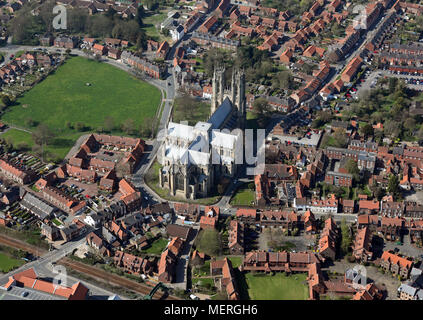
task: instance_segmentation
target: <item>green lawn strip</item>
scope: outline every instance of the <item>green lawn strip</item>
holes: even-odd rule
[[[15,147],[19,145],[20,144],[25,143],[28,147],[30,150],[34,144],[34,142],[30,133],[16,129],[9,129],[9,130],[0,135],[1,138],[6,139],[4,140],[10,139]]]
[[[160,239],[157,239],[151,243],[150,247],[144,250],[142,250],[142,252],[159,255],[163,252],[166,247],[168,243],[168,240],[163,238],[158,238]]]
[[[230,201],[230,204],[235,206],[237,205],[250,206],[254,205],[255,195],[255,191],[248,188],[248,184],[245,184],[237,190],[235,194]]]
[[[145,117],[154,117],[161,100],[161,94],[159,90],[146,82],[140,81],[123,71],[110,65],[79,57],[73,57],[67,61],[52,74],[17,100],[17,105],[8,109],[1,120],[6,123],[22,127],[29,118],[36,122],[48,125],[55,133],[56,137],[47,150],[59,156],[64,157],[75,142],[77,138],[83,134],[94,131],[103,126],[107,116],[114,119],[116,129],[111,132],[116,135],[125,135],[119,128],[126,119],[132,119],[138,129]],[[80,122],[90,129],[85,132],[80,132],[74,129],[66,127],[67,122],[73,124]],[[13,132],[9,135],[15,138],[28,141],[28,136],[22,137]],[[25,127],[32,131],[34,127]]]
[[[214,286],[214,282],[213,278],[194,278],[193,277],[192,282],[193,285],[199,283],[197,282],[201,281],[201,285],[203,285],[203,286],[207,284],[211,285],[209,286]]]
[[[307,300],[309,297],[309,291],[306,283],[307,273],[293,274],[288,276],[283,273],[277,273],[274,275],[263,275],[265,274],[254,275],[251,273],[247,273],[244,275],[248,290],[248,294],[252,300]]]
[[[57,226],[60,226],[61,225],[60,220],[59,222],[56,218],[51,221]]]
[[[25,263],[23,260],[21,260],[10,257],[4,253],[0,252],[0,272],[6,273],[11,271],[18,267],[19,267]]]
[[[233,269],[234,268],[238,268],[242,263],[243,258],[241,257],[228,256],[227,258],[231,261]]]
[[[209,276],[210,274],[210,260],[208,261],[206,261],[202,266],[193,268],[192,273],[194,278],[195,277],[200,277]]]

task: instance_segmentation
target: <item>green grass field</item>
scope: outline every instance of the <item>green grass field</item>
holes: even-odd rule
[[[20,260],[12,258],[5,254],[0,252],[0,272],[6,273],[24,264],[25,262],[22,260]]]
[[[160,32],[160,23],[162,23],[167,17],[168,10],[164,10],[160,11],[160,13],[149,15],[148,16],[143,18],[144,29],[147,35],[151,37],[157,41],[163,41],[165,40],[169,42],[172,38],[170,36],[166,37],[162,34]],[[155,28],[157,24],[158,28]]]
[[[256,201],[255,200],[255,191],[250,189],[249,189],[247,184],[244,184],[242,187],[237,190],[235,194],[230,201],[230,204],[235,206],[239,205],[248,206],[253,206],[252,202]]]
[[[243,258],[241,257],[228,256],[228,259],[231,261],[232,265],[233,268],[237,268],[242,264]]]
[[[120,127],[125,120],[132,119],[138,129],[144,117],[154,117],[161,100],[161,93],[157,88],[145,82],[139,81],[124,71],[110,65],[79,57],[73,57],[67,61],[52,74],[17,100],[17,105],[10,107],[2,117],[3,122],[21,127],[26,127],[26,120],[31,119],[37,123],[43,123],[49,126],[56,134],[56,138],[47,150],[63,158],[79,136],[85,133],[65,126],[67,122],[74,124],[80,121],[88,128],[87,132],[96,130],[104,125],[104,121],[108,116],[113,118],[116,129],[111,134],[123,134]],[[9,135],[19,140],[26,139],[13,132]],[[32,126],[28,130],[35,130]]]
[[[288,276],[282,273],[277,273],[273,276],[269,275],[263,275],[255,276],[250,273],[245,274],[245,279],[248,290],[248,294],[251,300],[307,300],[309,297],[308,287],[306,283],[306,273],[296,274]]]
[[[168,241],[167,240],[163,238],[159,238],[152,243],[151,246],[144,250],[142,251],[146,253],[159,255],[163,252],[166,247],[168,243]]]
[[[4,133],[0,135],[0,137],[6,140],[6,141],[9,139],[14,142],[12,143],[16,146],[20,144],[25,143],[28,147],[30,150],[34,144],[34,142],[30,133],[23,131],[15,129],[9,129]]]

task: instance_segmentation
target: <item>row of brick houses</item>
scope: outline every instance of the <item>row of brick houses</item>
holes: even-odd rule
[[[153,265],[150,260],[140,257],[136,256],[117,250],[113,259],[116,266],[122,269],[126,272],[131,274],[140,275],[140,274],[151,275],[153,272]]]
[[[384,251],[381,258],[380,265],[386,272],[391,272],[394,276],[398,275],[404,279],[408,279],[409,275],[414,263],[410,258],[403,257],[390,251]]]
[[[246,253],[242,264],[240,268],[243,271],[257,271],[270,272],[274,271],[279,272],[283,271],[287,273],[298,272],[307,272],[310,264],[315,263],[320,263],[321,261],[317,255],[309,252],[296,252],[298,253],[284,251],[280,252],[251,251]]]
[[[74,215],[78,214],[82,212],[86,209],[86,201],[80,201],[77,199],[67,195],[60,190],[55,187],[51,186],[47,186],[41,191],[43,196],[43,197],[57,207],[66,212]]]
[[[238,220],[244,224],[253,225],[259,225],[264,228],[269,227],[280,227],[285,230],[292,231],[295,229],[303,229],[311,233],[316,230],[315,219],[311,211],[306,211],[304,214],[296,213],[291,209],[280,211],[276,211],[266,210],[258,211],[255,209],[245,209],[241,208],[237,210],[236,216]]]
[[[30,170],[23,169],[16,165],[11,163],[6,160],[2,159],[0,159],[0,173],[4,175],[6,177],[20,184],[27,184],[32,182],[37,178],[37,174],[34,171]]]
[[[145,59],[134,55],[128,51],[123,51],[121,55],[122,61],[143,72],[144,72],[151,77],[158,79],[161,79],[167,72],[167,67],[162,64],[156,64]]]
[[[325,258],[328,258],[334,261],[336,257],[336,253],[337,243],[340,237],[340,232],[337,226],[332,217],[326,219],[324,227],[320,235],[319,243],[318,248],[319,246],[319,254]]]

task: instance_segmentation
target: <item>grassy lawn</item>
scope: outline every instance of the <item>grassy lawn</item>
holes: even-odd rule
[[[173,122],[178,123],[182,121],[188,121],[188,124],[194,126],[197,122],[202,121],[207,121],[209,117],[211,105],[208,103],[200,101],[196,101],[196,102],[192,104],[190,108],[182,108],[184,102],[183,98],[176,98],[175,101],[173,111]]]
[[[163,238],[160,238],[156,240],[146,249],[141,251],[151,254],[154,254],[159,255],[163,252],[166,247],[168,243],[168,240]]]
[[[0,135],[0,137],[6,140],[9,139],[14,142],[12,144],[16,147],[18,145],[22,143],[25,143],[28,147],[30,150],[34,144],[34,142],[30,133],[23,131],[15,129],[10,129],[4,133]]]
[[[57,226],[60,226],[61,224],[56,218],[51,221]]]
[[[258,129],[257,116],[257,114],[250,111],[247,111],[246,120],[246,128],[251,129]]]
[[[234,257],[228,256],[227,258],[231,261],[233,269],[234,268],[238,268],[242,263],[242,257]]]
[[[171,40],[171,36],[167,37],[160,33],[160,24],[167,18],[167,14],[169,10],[170,9],[166,9],[157,14],[153,14],[143,18],[144,29],[147,35],[151,37],[157,41],[162,41],[167,40],[168,42]],[[157,24],[157,29],[156,27]]]
[[[125,119],[133,119],[137,129],[145,117],[154,117],[161,100],[161,92],[150,84],[140,81],[123,71],[110,65],[79,57],[72,57],[55,72],[18,99],[16,105],[8,109],[2,117],[3,122],[22,127],[26,127],[26,120],[30,118],[36,123],[43,123],[49,126],[57,136],[47,150],[63,158],[79,136],[90,131],[94,131],[103,126],[106,117],[113,117],[115,128],[111,134],[124,135],[120,128]],[[80,132],[74,129],[66,127],[67,122],[73,125],[79,121],[87,127],[86,132]],[[30,138],[11,132],[10,136],[21,140]],[[35,130],[30,126],[28,130]]]
[[[283,273],[277,273],[273,276],[269,275],[254,275],[250,273],[247,273],[243,276],[245,277],[246,289],[248,290],[248,294],[251,300],[307,300],[309,297],[308,287],[306,283],[306,273],[295,274],[287,276]]]
[[[247,184],[245,184],[237,190],[235,194],[230,201],[230,204],[234,206],[240,205],[247,206],[251,206],[255,204],[251,204],[255,201],[255,191],[250,189],[249,189]]]
[[[200,277],[209,276],[210,274],[210,260],[206,261],[205,262],[201,267],[197,267],[193,268],[193,277]]]
[[[11,271],[16,268],[19,267],[25,263],[23,260],[20,260],[12,258],[5,254],[0,252],[0,272],[6,273]]]
[[[214,286],[214,282],[212,278],[194,278],[193,277],[192,282],[193,285],[198,283],[200,281],[203,286],[207,284],[211,285],[209,286]]]

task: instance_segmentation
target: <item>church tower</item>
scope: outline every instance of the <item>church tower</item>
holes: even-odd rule
[[[216,68],[214,68],[212,82],[212,93],[211,110],[211,114],[213,114],[217,108],[217,81],[216,72]]]
[[[212,84],[212,91],[213,93],[211,107],[211,114],[213,114],[223,101],[224,100],[225,86],[225,67],[223,66],[217,66],[219,67],[215,67],[213,75]]]
[[[244,70],[234,68],[232,73],[230,89],[225,87],[225,66],[216,66],[214,70],[212,81],[212,90],[211,113],[212,115],[222,103],[226,97],[230,99],[236,115],[236,124],[238,128],[245,129],[246,117],[246,98],[245,94],[246,92],[245,83],[246,83]]]
[[[237,108],[238,114],[238,127],[241,129],[245,129],[246,115],[246,105],[245,84],[245,74],[243,70],[237,70],[235,77],[236,83],[236,97],[234,101],[235,104]]]

